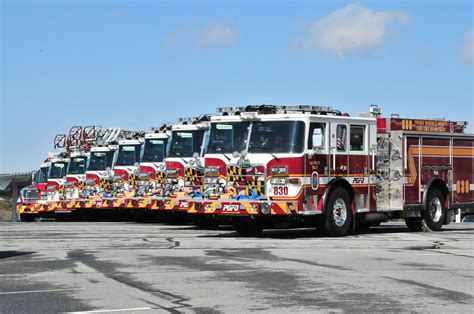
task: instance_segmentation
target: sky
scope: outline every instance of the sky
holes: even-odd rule
[[[216,112],[217,107],[256,104],[309,104],[330,106],[353,115],[367,111],[371,103],[381,106],[385,115],[396,113],[408,118],[439,118],[470,121],[469,131],[473,133],[474,115],[473,67],[474,59],[473,1],[373,1],[369,2],[319,1],[102,1],[72,0],[52,1],[0,0],[0,173],[30,171],[37,168],[53,148],[53,136],[58,133],[66,133],[74,125],[97,125],[144,130],[178,118]]]

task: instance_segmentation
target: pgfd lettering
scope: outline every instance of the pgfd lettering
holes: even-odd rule
[[[188,202],[181,202],[179,205],[180,208],[188,208]]]
[[[364,178],[360,177],[356,178],[353,179],[353,184],[363,184],[364,182]]]
[[[223,211],[230,212],[235,212],[239,211],[239,205],[232,205],[228,204],[223,206]]]

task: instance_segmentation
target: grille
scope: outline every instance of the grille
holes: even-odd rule
[[[265,181],[266,175],[264,166],[258,166],[258,165],[245,168],[233,165],[229,165],[227,168],[227,180],[228,186],[233,186],[236,190],[237,193],[244,192],[244,195],[249,196],[257,195],[258,196],[265,196]]]

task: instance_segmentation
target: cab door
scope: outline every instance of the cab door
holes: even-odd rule
[[[328,183],[329,177],[329,123],[322,121],[310,121],[309,127],[306,158],[305,175],[308,184],[305,190],[304,211],[307,214],[318,214],[322,213],[320,207],[318,211],[318,203],[324,193],[326,184]]]
[[[329,164],[329,175],[331,178],[338,177],[347,177],[348,175],[349,164],[348,157],[348,147],[349,127],[347,123],[341,122],[332,122],[330,125],[330,135]]]

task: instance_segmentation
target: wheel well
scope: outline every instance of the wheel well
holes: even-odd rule
[[[329,186],[326,190],[324,194],[324,209],[326,206],[326,202],[331,193],[337,188],[340,187],[344,188],[348,193],[350,198],[351,203],[351,205],[354,199],[354,193],[353,189],[349,183],[346,180],[342,179],[336,179],[328,183],[328,187]]]
[[[424,196],[424,200],[423,204],[426,206],[427,199],[428,195],[432,189],[436,188],[440,190],[445,198],[445,201],[448,201],[448,209],[450,206],[449,199],[448,197],[449,191],[444,181],[437,177],[438,178],[433,178],[431,182],[428,183],[427,188],[425,191]]]

